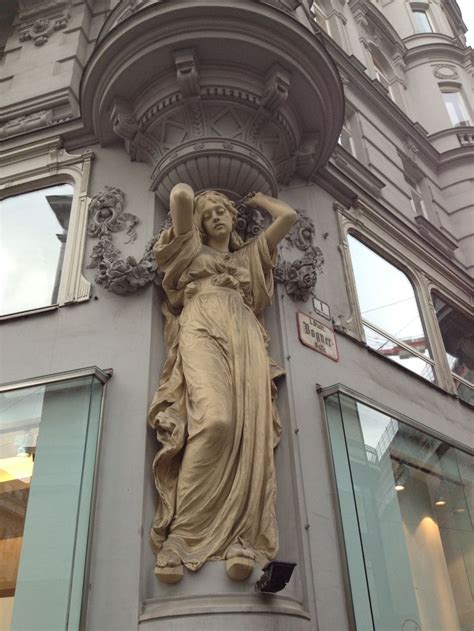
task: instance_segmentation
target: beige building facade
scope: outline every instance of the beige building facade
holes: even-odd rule
[[[466,28],[456,0],[40,0],[3,0],[0,9],[0,162],[2,286],[0,308],[0,628],[11,631],[98,631],[167,630],[473,631],[474,613],[474,53],[465,43]],[[277,197],[297,210],[298,222],[279,248],[273,304],[264,312],[271,356],[286,372],[278,381],[278,406],[283,435],[275,452],[279,561],[297,563],[287,585],[273,594],[262,592],[258,563],[249,579],[237,583],[226,575],[223,561],[210,561],[172,586],[158,582],[148,535],[158,501],[151,466],[159,443],[146,418],[165,358],[162,278],[151,249],[168,221],[169,193],[177,182],[225,192],[239,207],[237,227],[244,240],[256,237],[267,223],[265,212],[252,211],[240,202],[251,190]]]

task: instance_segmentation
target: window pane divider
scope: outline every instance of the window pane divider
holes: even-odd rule
[[[385,337],[392,342],[396,344],[411,354],[421,359],[427,363],[434,367],[435,365],[434,360],[422,354],[417,351],[412,347],[406,344],[400,340],[394,337],[387,332],[382,329],[363,319],[363,324],[377,333]]]
[[[471,388],[472,389],[474,389],[474,384],[471,382],[466,380],[462,377],[453,372],[451,372],[452,376],[453,376],[454,380],[458,381],[464,385]]]

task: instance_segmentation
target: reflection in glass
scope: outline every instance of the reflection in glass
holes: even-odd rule
[[[354,609],[358,631],[390,631],[409,628],[431,631],[471,631],[474,618],[474,457],[409,425],[360,403],[346,395],[336,394],[326,399],[331,444]]]
[[[57,302],[60,279],[64,255],[73,194],[73,186],[67,184],[63,184],[6,198],[0,202],[0,231],[1,235],[0,262],[4,279],[0,291],[0,315],[25,311],[51,305]]]
[[[44,392],[44,387],[0,394],[0,630],[9,629],[12,615],[26,512],[34,463]]]
[[[429,361],[424,361],[423,356],[431,360],[430,352],[419,311],[413,287],[405,274],[351,235],[347,235],[361,313],[364,322],[367,344],[385,356],[433,382],[434,375]]]
[[[439,295],[433,292],[433,302],[438,322],[446,351],[448,362],[454,377],[455,384],[459,397],[466,402],[474,405],[474,321],[470,320],[456,309],[447,304]]]
[[[370,347],[399,364],[421,376],[431,382],[435,381],[434,373],[431,365],[396,342],[389,339],[365,324],[363,328],[367,343]],[[428,357],[428,351],[424,347],[423,354]]]

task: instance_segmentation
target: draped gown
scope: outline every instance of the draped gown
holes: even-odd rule
[[[164,273],[163,287],[166,297],[163,307],[167,356],[160,382],[149,412],[149,422],[156,431],[161,446],[154,460],[153,469],[159,500],[151,532],[153,550],[175,553],[188,569],[197,570],[208,560],[224,559],[230,546],[237,544],[253,551],[261,564],[273,558],[279,546],[275,514],[276,485],[273,452],[280,436],[280,423],[272,400],[273,380],[282,370],[267,357],[266,334],[259,320],[264,308],[270,303],[273,291],[272,261],[264,233],[233,253],[222,253],[204,245],[196,228],[183,235],[175,236],[172,228],[163,232],[155,248],[158,264]]]

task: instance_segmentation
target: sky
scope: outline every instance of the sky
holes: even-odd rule
[[[461,10],[463,17],[464,22],[469,29],[466,35],[467,40],[467,44],[474,48],[474,4],[473,0],[456,0]]]

